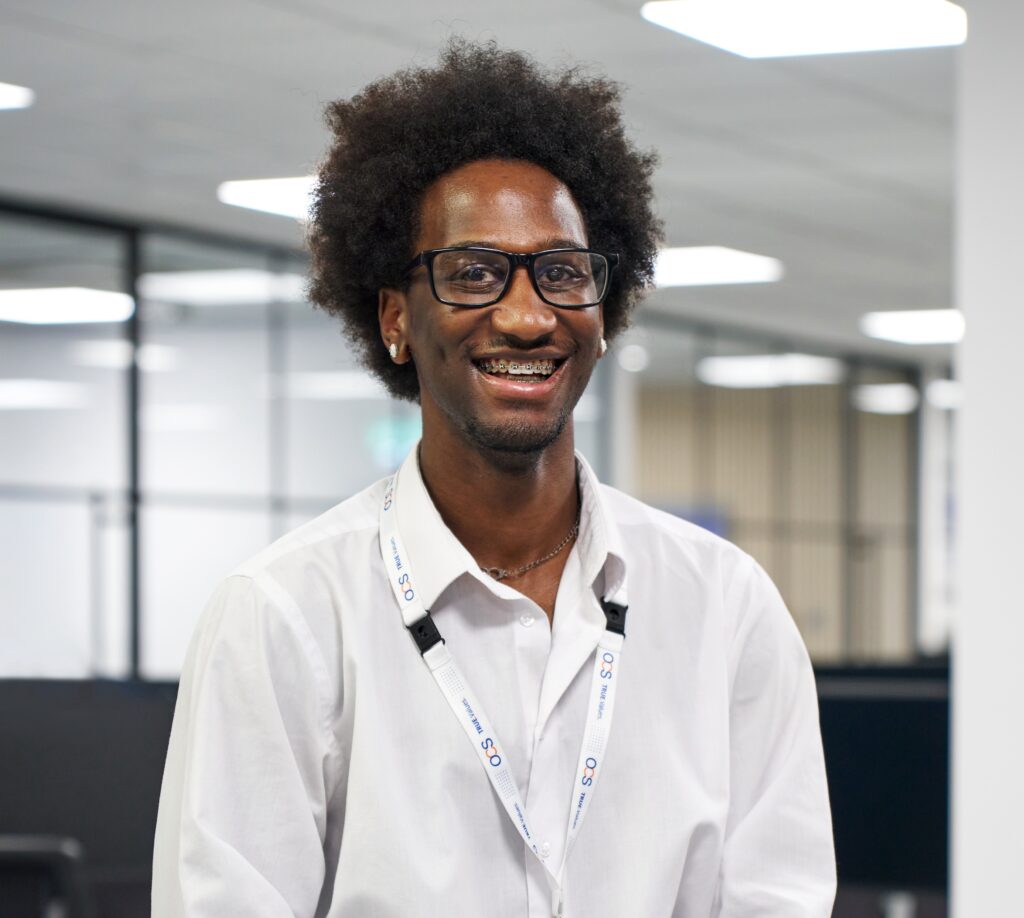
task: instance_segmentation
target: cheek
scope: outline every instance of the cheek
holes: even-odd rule
[[[453,364],[459,360],[463,343],[468,333],[467,323],[463,315],[433,302],[430,309],[418,308],[412,314],[410,324],[410,342],[414,353],[418,355],[421,361],[435,366],[443,364]]]
[[[603,323],[600,307],[591,307],[583,312],[573,316],[574,320],[571,330],[572,334],[586,347],[592,346],[596,349],[603,332]]]

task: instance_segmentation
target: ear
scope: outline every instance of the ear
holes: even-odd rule
[[[410,358],[410,350],[408,344],[408,304],[405,292],[392,288],[381,288],[378,292],[378,315],[381,336],[386,349],[390,349],[391,345],[395,345],[395,353],[391,358],[398,364],[406,363]]]
[[[598,305],[598,316],[601,347],[598,354],[598,359],[602,358],[607,351],[607,343],[604,336],[603,303]]]

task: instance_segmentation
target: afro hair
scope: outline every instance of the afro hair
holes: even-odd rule
[[[453,38],[444,49],[437,67],[408,69],[376,81],[352,98],[329,103],[325,116],[335,138],[319,171],[308,237],[312,258],[311,301],[331,315],[340,316],[365,365],[395,397],[418,401],[419,389],[413,364],[393,364],[381,343],[378,320],[378,292],[382,287],[405,289],[404,269],[413,255],[422,195],[433,182],[463,164],[484,159],[522,160],[541,166],[567,186],[583,214],[591,248],[621,256],[604,307],[605,336],[610,339],[627,327],[629,315],[652,278],[661,225],[652,211],[652,176],[656,155],[641,151],[626,137],[619,109],[620,88],[606,78],[586,76],[577,68],[548,73],[524,54]]]

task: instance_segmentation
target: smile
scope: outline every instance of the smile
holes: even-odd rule
[[[524,360],[498,359],[488,359],[476,362],[476,366],[485,374],[500,378],[506,378],[515,377],[518,382],[542,382],[554,374],[562,362],[561,360],[545,359]]]

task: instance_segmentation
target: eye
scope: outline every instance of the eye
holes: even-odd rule
[[[477,286],[501,283],[503,278],[495,266],[482,263],[473,263],[460,268],[447,277],[449,282],[472,286]]]
[[[539,284],[547,289],[565,289],[585,282],[589,279],[590,273],[578,259],[574,259],[545,264],[537,267],[537,280]]]
[[[456,290],[471,292],[489,291],[500,288],[504,283],[508,272],[507,260],[503,256],[468,250],[456,250],[451,252],[439,254],[434,264],[435,282],[439,281],[442,286]]]

